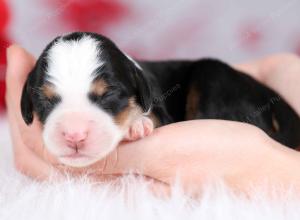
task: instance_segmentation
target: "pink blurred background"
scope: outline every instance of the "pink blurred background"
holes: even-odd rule
[[[70,31],[91,31],[103,34],[111,38],[122,49],[134,57],[148,59],[197,58],[211,56],[219,58],[231,63],[249,60],[273,53],[286,51],[300,54],[300,0],[294,0],[202,0],[166,0],[156,1],[150,0],[128,1],[78,0],[0,0],[0,103],[3,109],[5,60],[5,49],[10,43],[15,42],[20,44],[36,56],[38,56],[47,43],[56,36]]]

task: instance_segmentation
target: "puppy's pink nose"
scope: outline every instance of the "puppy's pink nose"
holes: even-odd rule
[[[62,134],[66,142],[68,147],[76,149],[82,148],[84,145],[84,143],[88,136],[88,132],[84,130],[80,131],[75,131],[71,132],[63,131]]]
[[[66,112],[61,118],[59,124],[58,122],[58,127],[60,135],[66,145],[71,148],[76,149],[83,148],[87,141],[90,130],[89,118],[87,115],[83,114],[80,112]]]

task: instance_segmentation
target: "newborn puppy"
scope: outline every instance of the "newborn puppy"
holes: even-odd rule
[[[24,87],[21,102],[21,110],[25,123],[32,124],[34,112],[43,125],[43,138],[46,148],[56,156],[64,164],[76,167],[87,166],[103,158],[108,154],[123,140],[134,141],[149,135],[153,128],[174,122],[197,119],[220,119],[238,121],[249,123],[259,127],[276,140],[290,147],[296,147],[300,145],[300,119],[293,109],[276,93],[245,74],[234,69],[222,62],[210,59],[206,59],[191,61],[135,61],[119,49],[112,41],[98,34],[76,32],[65,36],[58,37],[50,43],[42,53],[28,78]]]
[[[24,87],[21,102],[21,111],[26,124],[32,124],[34,111],[43,125],[43,138],[46,148],[56,156],[64,164],[77,167],[86,166],[104,157],[114,149],[122,139],[136,140],[150,134],[154,127],[167,122],[168,118],[162,105],[158,103],[153,105],[152,98],[158,91],[151,88],[151,78],[146,78],[139,64],[122,52],[109,40],[102,36],[90,33],[74,33],[69,35],[58,37],[48,45],[39,58],[34,68],[30,74]]]

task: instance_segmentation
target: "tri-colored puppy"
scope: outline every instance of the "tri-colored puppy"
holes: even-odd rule
[[[21,109],[24,120],[28,125],[32,123],[34,111],[43,125],[43,137],[46,148],[56,156],[62,163],[72,166],[87,166],[103,158],[115,148],[121,140],[136,140],[150,134],[155,127],[178,121],[208,118],[242,121],[256,125],[280,142],[294,148],[300,144],[300,119],[287,103],[277,94],[246,75],[235,70],[220,61],[212,60],[153,62],[135,61],[123,52],[111,41],[103,36],[93,33],[76,32],[68,35],[58,37],[49,44],[38,59],[35,67],[30,74],[24,87],[21,102]]]

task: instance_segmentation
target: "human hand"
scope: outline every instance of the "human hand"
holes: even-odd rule
[[[12,45],[7,50],[7,60],[6,87],[7,88],[6,95],[7,112],[10,128],[13,147],[15,165],[17,169],[27,175],[37,179],[47,179],[54,171],[52,164],[56,164],[57,162],[45,149],[43,146],[41,131],[41,125],[35,117],[33,124],[31,126],[27,126],[23,121],[20,110],[20,102],[22,90],[28,75],[35,63],[35,58],[22,48],[16,45]]]

